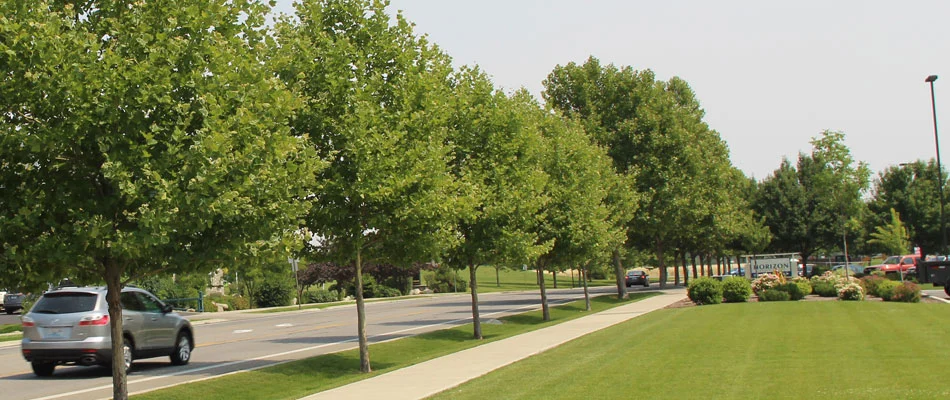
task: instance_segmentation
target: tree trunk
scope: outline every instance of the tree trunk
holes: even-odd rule
[[[613,258],[615,270],[615,274],[617,282],[618,294],[618,299],[622,300],[627,298],[627,295],[625,279],[625,270],[623,266],[621,261],[619,249],[614,249],[613,254]]]
[[[589,269],[590,263],[589,261],[585,267],[582,263],[580,272],[584,278],[582,279],[583,283],[585,302],[586,311],[592,311],[590,296],[588,288],[586,276],[587,274],[587,269]]]
[[[469,267],[470,271],[470,283],[472,302],[471,306],[472,308],[473,325],[474,329],[473,335],[474,339],[479,340],[483,338],[480,322],[480,318],[477,286],[476,273],[477,266],[473,263],[470,263]]]
[[[680,253],[682,265],[683,277],[683,282],[684,286],[688,286],[690,277],[689,275],[688,262],[685,251]]]
[[[363,295],[362,268],[361,249],[358,248],[356,254],[356,305],[358,317],[358,332],[360,363],[360,370],[364,373],[368,373],[372,371],[370,362],[368,344],[366,333],[366,326],[365,305]]]
[[[667,285],[668,272],[665,263],[663,255],[664,250],[662,240],[659,238],[657,238],[655,243],[656,249],[657,262],[660,269],[660,288],[665,289]]]
[[[123,347],[123,328],[122,309],[120,300],[122,268],[111,259],[107,259],[104,263],[107,288],[106,296],[110,323],[110,332],[112,344],[112,362],[113,400],[128,400],[127,383]],[[135,346],[135,343],[130,343],[130,346]]]
[[[697,256],[691,253],[690,254],[690,263],[692,267],[692,273],[694,278],[698,277],[699,275],[697,272],[696,257]]]
[[[547,299],[544,276],[543,268],[542,264],[538,261],[538,273],[541,298],[542,307],[543,321],[550,321],[550,314]]]
[[[500,287],[500,271],[499,273],[500,268],[499,267],[495,267],[496,273],[496,287]]]
[[[552,270],[553,282],[553,288],[558,288],[557,279],[557,272],[556,270]]]
[[[571,275],[571,287],[572,289],[575,288],[574,274],[574,270],[573,267],[570,271]]]
[[[712,263],[712,255],[707,253],[706,256],[706,263],[705,261],[707,272],[706,276],[710,278],[713,274]]]
[[[723,275],[722,266],[723,257],[720,255],[718,255],[716,260],[717,264],[717,275]]]

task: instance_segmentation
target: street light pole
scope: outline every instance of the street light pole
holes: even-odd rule
[[[941,244],[940,255],[947,255],[947,239],[944,221],[944,203],[943,182],[938,133],[937,124],[937,119],[935,106],[934,83],[938,77],[937,75],[929,75],[924,81],[930,83],[932,106],[936,155],[936,159],[938,171],[938,192],[940,211],[940,219],[939,223],[941,234]]]

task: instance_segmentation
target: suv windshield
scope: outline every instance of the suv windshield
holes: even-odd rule
[[[900,259],[900,257],[898,256],[891,256],[882,262],[882,264],[898,264]]]
[[[36,313],[55,314],[65,314],[92,311],[96,306],[97,295],[93,293],[84,293],[55,292],[44,294],[33,307],[32,312]]]

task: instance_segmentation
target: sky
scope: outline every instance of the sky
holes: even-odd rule
[[[602,63],[653,71],[662,81],[677,76],[689,82],[706,113],[705,120],[729,146],[732,164],[759,181],[773,173],[785,156],[794,162],[800,152],[811,152],[810,141],[826,129],[842,131],[854,158],[867,163],[875,175],[891,165],[935,158],[934,130],[930,86],[923,80],[932,73],[941,77],[934,84],[938,129],[942,120],[947,128],[940,146],[942,164],[950,163],[950,41],[950,1],[824,1],[668,0],[664,1],[612,0],[392,0],[388,9],[394,15],[399,9],[420,35],[425,34],[451,57],[456,65],[476,65],[492,76],[495,86],[510,91],[523,87],[541,99],[542,82],[555,66],[597,57]],[[277,12],[292,12],[291,0],[277,0]]]

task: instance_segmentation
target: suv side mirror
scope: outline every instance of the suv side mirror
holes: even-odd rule
[[[173,311],[173,307],[169,304],[163,304],[161,311],[166,314],[171,312]]]

